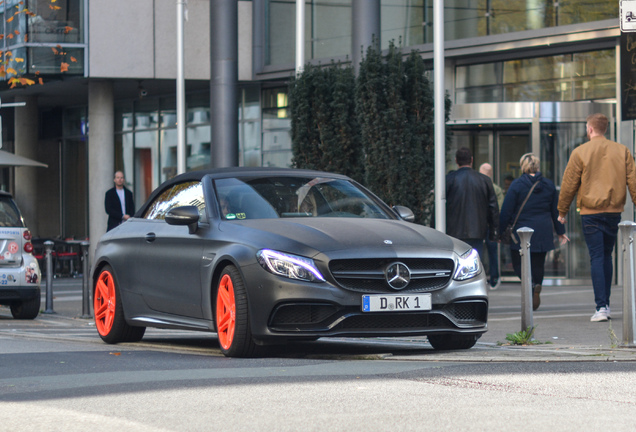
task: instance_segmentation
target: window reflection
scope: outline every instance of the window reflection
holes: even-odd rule
[[[200,217],[204,220],[206,215],[205,208],[205,202],[203,194],[203,189],[201,183],[197,181],[191,181],[178,184],[166,190],[158,197],[154,201],[145,212],[143,217],[147,219],[156,219],[161,220],[165,219],[166,213],[175,208],[185,206],[195,206],[198,208]]]
[[[351,0],[305,0],[305,53],[307,59],[336,57],[350,54],[351,46]],[[267,39],[266,50],[266,64],[293,64],[295,60],[296,0],[266,0],[266,35]]]
[[[615,50],[606,50],[527,59],[521,59],[494,63],[460,66],[456,68],[456,103],[540,101],[570,101],[610,99],[615,97]]]

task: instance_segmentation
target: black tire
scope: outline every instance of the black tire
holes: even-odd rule
[[[137,342],[141,340],[145,332],[145,327],[130,326],[125,319],[119,287],[115,274],[112,268],[107,265],[101,269],[98,277],[95,283],[93,294],[94,304],[94,317],[98,333],[103,341],[109,344],[114,344],[122,342]]]
[[[435,350],[454,350],[469,349],[474,346],[481,335],[446,334],[441,334],[437,335],[429,335],[428,340],[429,342]]]
[[[10,306],[11,312],[14,319],[27,319],[31,320],[36,318],[40,312],[41,298],[40,289],[38,288],[36,296],[30,299],[19,302],[13,302]]]
[[[219,345],[223,354],[228,357],[253,357],[256,353],[258,348],[252,337],[250,325],[248,302],[245,285],[237,268],[230,264],[221,273],[214,297],[215,301],[214,308],[215,326],[219,339]],[[233,305],[235,311],[233,319],[229,311]]]

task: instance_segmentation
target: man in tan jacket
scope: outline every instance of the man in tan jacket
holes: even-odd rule
[[[612,254],[615,245],[619,224],[626,200],[626,192],[628,187],[633,201],[636,202],[636,169],[633,157],[626,146],[607,140],[604,136],[608,126],[608,118],[602,114],[594,114],[587,117],[587,133],[589,141],[573,150],[563,176],[560,195],[558,203],[559,221],[564,224],[571,203],[578,192],[577,207],[580,211],[584,236],[590,254],[592,282],[595,296],[596,311],[590,319],[594,322],[610,320],[610,299],[611,283],[613,275]]]

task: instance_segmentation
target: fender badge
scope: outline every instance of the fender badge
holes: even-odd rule
[[[390,240],[384,240],[384,244],[390,245],[394,243]]]

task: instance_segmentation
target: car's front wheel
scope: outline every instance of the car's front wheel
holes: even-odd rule
[[[103,341],[110,344],[114,344],[122,342],[136,342],[142,339],[145,332],[145,327],[136,327],[128,325],[125,320],[123,311],[123,307],[119,288],[112,269],[110,266],[106,266],[100,270],[94,289],[94,311],[96,328]]]
[[[470,349],[475,345],[480,336],[480,335],[445,334],[444,334],[439,335],[429,335],[428,340],[434,349],[439,350],[449,350]]]
[[[235,266],[229,265],[223,271],[220,277],[216,292],[215,323],[220,347],[223,354],[229,357],[250,357],[254,355],[257,347],[253,340],[250,328],[248,302],[245,286],[238,270]]]
[[[40,310],[41,298],[40,291],[38,288],[36,296],[30,299],[12,303],[10,307],[13,318],[18,319],[35,319],[38,315]]]

